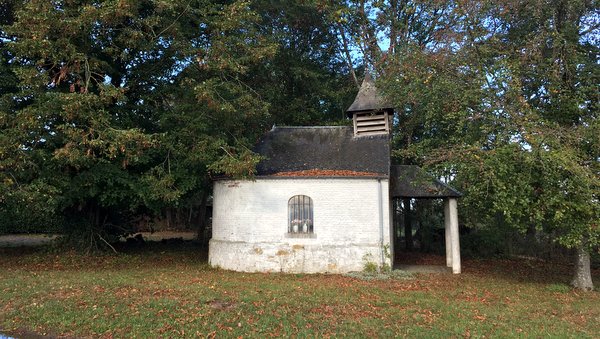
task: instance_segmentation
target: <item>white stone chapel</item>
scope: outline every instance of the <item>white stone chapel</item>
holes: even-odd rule
[[[253,180],[236,180],[229,178],[221,178],[214,181],[213,198],[213,233],[209,245],[209,263],[220,268],[246,272],[339,273],[362,270],[366,262],[393,266],[393,235],[391,201],[396,198],[444,199],[445,233],[447,266],[456,274],[461,271],[457,208],[457,199],[460,193],[434,178],[416,166],[390,165],[390,134],[393,112],[378,93],[372,80],[367,75],[354,102],[346,112],[353,121],[353,127],[325,126],[297,127],[275,127],[264,136],[254,150],[267,158],[257,165],[257,174]]]

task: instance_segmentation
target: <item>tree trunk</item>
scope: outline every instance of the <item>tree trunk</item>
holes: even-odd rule
[[[590,259],[590,255],[588,251],[585,246],[585,241],[577,248],[577,252],[575,258],[575,274],[573,279],[571,283],[573,287],[581,290],[590,291],[594,289],[591,274]]]
[[[101,218],[100,211],[101,213],[99,204],[94,201],[89,204],[88,216],[89,214],[89,223],[91,228],[96,228],[100,226],[100,216]]]
[[[166,210],[166,217],[167,229],[170,230],[172,229],[173,223],[173,211],[171,207],[167,207]]]
[[[197,238],[203,245],[206,239],[204,239],[204,233],[206,226],[206,214],[207,194],[203,192],[201,203],[198,212],[198,221],[197,234]]]
[[[396,250],[400,249],[401,233],[401,228],[403,224],[403,218],[401,206],[402,202],[400,199],[393,199],[393,208],[394,238],[394,249]]]
[[[404,212],[404,222],[405,244],[405,249],[408,251],[412,251],[413,247],[412,228],[412,220],[410,203],[410,199],[405,199],[403,200]]]

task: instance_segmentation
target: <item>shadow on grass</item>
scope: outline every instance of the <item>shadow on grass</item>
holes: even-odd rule
[[[548,261],[522,258],[516,259],[510,259],[473,259],[465,262],[463,272],[466,274],[472,274],[494,279],[505,281],[509,283],[518,283],[548,285],[569,285],[573,277],[575,266],[567,261]],[[600,281],[600,269],[592,268],[592,278],[597,286]]]
[[[88,254],[78,250],[52,246],[0,248],[0,270],[22,269],[36,271],[90,270],[107,269],[119,269],[134,270],[145,267],[160,268],[166,268],[176,265],[194,265],[207,266],[208,248],[194,241],[164,241],[160,242],[145,242],[140,244],[122,243],[114,246],[118,253],[107,251]]]
[[[484,258],[480,259],[464,258],[462,264],[462,272],[463,276],[467,276],[471,275],[497,279],[509,283],[549,284],[560,285],[569,285],[573,276],[574,270],[574,265],[571,260],[566,259],[560,260],[544,260],[532,258]],[[436,267],[445,267],[445,256],[428,253],[421,253],[416,251],[410,252],[400,251],[396,254],[395,261],[395,265],[401,267],[401,265],[414,265],[426,267],[432,265]],[[600,267],[596,266],[592,266],[592,277],[596,285],[600,284]]]
[[[18,267],[47,270],[58,269],[81,270],[109,268],[134,270],[138,268],[150,266],[158,268],[173,265],[197,265],[208,267],[208,247],[198,242],[179,239],[170,239],[156,242],[150,241],[135,243],[121,243],[114,245],[118,253],[107,252],[85,255],[73,250],[66,250],[50,246],[9,248],[0,248],[0,268],[14,268]],[[548,261],[523,258],[497,259],[467,259],[463,261],[462,274],[455,278],[475,278],[500,280],[509,283],[519,283],[549,285],[569,285],[573,275],[573,264],[566,261]],[[422,256],[414,255],[404,257],[405,262],[418,265],[446,265],[444,256],[428,255]],[[595,267],[592,271],[593,280],[597,287],[600,282],[600,269]],[[454,279],[450,273],[448,279]]]

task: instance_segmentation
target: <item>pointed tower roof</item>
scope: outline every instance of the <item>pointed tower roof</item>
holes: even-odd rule
[[[352,117],[354,112],[374,111],[388,109],[393,109],[393,107],[388,103],[385,100],[379,93],[370,74],[367,72],[357,95],[353,103],[346,111],[348,117]]]

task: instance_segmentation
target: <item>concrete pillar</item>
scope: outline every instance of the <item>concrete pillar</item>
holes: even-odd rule
[[[447,267],[452,267],[452,256],[451,237],[451,233],[450,229],[451,227],[450,218],[450,214],[449,210],[450,206],[448,200],[449,199],[444,199],[444,215],[445,237],[445,242],[446,264]]]
[[[449,227],[450,235],[451,263],[453,274],[461,274],[460,244],[459,239],[458,216],[457,211],[457,202],[456,198],[448,198],[445,202],[445,221],[446,231]],[[448,245],[448,236],[446,236],[446,245]],[[448,256],[448,249],[446,252]],[[448,257],[447,262],[448,264]]]

